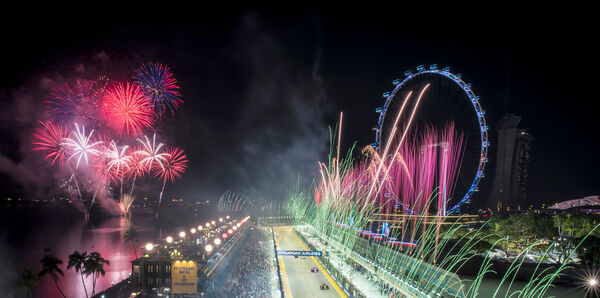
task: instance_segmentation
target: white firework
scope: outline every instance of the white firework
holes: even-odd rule
[[[113,139],[108,147],[106,147],[105,156],[109,161],[107,165],[108,171],[113,170],[120,175],[124,171],[129,169],[132,158],[131,156],[126,154],[127,150],[129,147],[128,145],[122,146],[124,147],[119,148]]]
[[[75,123],[75,131],[72,132],[70,138],[65,138],[61,144],[67,148],[70,153],[69,160],[76,159],[76,168],[78,168],[82,159],[83,159],[87,165],[89,162],[89,156],[98,156],[101,152],[96,148],[104,142],[100,141],[93,142],[92,137],[94,130],[90,131],[89,135],[86,135],[85,130],[85,125],[80,129],[77,123]]]
[[[149,138],[145,134],[143,140],[139,138],[136,140],[142,144],[142,149],[135,152],[135,154],[139,154],[141,157],[140,163],[149,170],[156,164],[162,169],[164,170],[164,163],[166,159],[170,154],[163,152],[164,144],[162,143],[156,143],[156,134],[154,134],[152,142],[150,142]]]

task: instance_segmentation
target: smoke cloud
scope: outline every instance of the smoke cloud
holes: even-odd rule
[[[289,53],[284,43],[269,33],[257,15],[249,14],[244,16],[229,48],[234,49],[238,68],[244,69],[244,78],[238,87],[242,88],[239,97],[232,100],[228,109],[235,109],[239,111],[225,128],[220,127],[215,131],[201,132],[202,139],[211,140],[211,146],[203,146],[204,153],[217,161],[206,161],[214,165],[207,171],[205,166],[191,164],[192,168],[198,167],[204,169],[201,180],[206,182],[200,185],[209,187],[209,196],[218,197],[219,193],[229,189],[243,192],[251,199],[282,200],[288,191],[295,187],[299,180],[305,185],[310,184],[318,171],[317,161],[321,160],[327,155],[329,132],[324,120],[328,112],[327,97],[320,71],[320,55],[316,48],[313,62],[306,66],[296,61]]]

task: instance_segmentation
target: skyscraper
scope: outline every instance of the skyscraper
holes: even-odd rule
[[[492,208],[521,206],[522,208],[529,205],[526,195],[526,188],[528,176],[528,166],[530,158],[530,149],[533,138],[526,130],[517,127],[522,117],[510,114],[502,119],[497,125],[498,137],[496,168],[492,187],[490,197],[488,201],[488,207]]]

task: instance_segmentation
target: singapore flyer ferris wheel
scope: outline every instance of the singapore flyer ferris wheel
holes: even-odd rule
[[[388,189],[384,195],[395,201],[395,209],[415,214],[435,213],[442,215],[460,211],[461,204],[469,203],[474,193],[478,191],[479,182],[484,176],[484,171],[488,158],[488,127],[482,107],[470,84],[464,82],[459,74],[453,74],[448,67],[440,69],[435,64],[428,67],[418,66],[416,72],[410,71],[405,72],[405,78],[394,80],[394,90],[383,94],[385,104],[375,110],[379,115],[377,125],[374,129],[376,133],[376,140],[371,146],[382,156],[389,156],[395,153],[394,158],[400,160],[401,168],[395,175],[391,175]]]

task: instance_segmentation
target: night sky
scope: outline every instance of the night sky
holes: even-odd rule
[[[30,110],[22,107],[25,101],[43,101],[44,94],[39,86],[45,77],[71,77],[79,63],[91,70],[107,56],[118,77],[145,61],[159,61],[170,66],[181,87],[184,104],[173,121],[167,121],[168,138],[188,151],[191,166],[180,182],[167,186],[166,195],[195,200],[215,199],[226,190],[240,191],[255,199],[282,200],[287,190],[294,186],[299,177],[306,186],[317,172],[317,160],[326,160],[329,147],[329,126],[335,126],[339,111],[344,111],[343,144],[348,149],[355,141],[360,148],[374,141],[374,134],[371,129],[377,122],[376,108],[384,104],[381,94],[392,89],[392,81],[420,64],[447,66],[471,83],[485,110],[491,128],[508,112],[522,116],[521,127],[527,129],[534,138],[529,177],[528,196],[535,205],[600,194],[600,75],[600,23],[598,3],[571,7],[569,2],[561,2],[561,6],[538,6],[496,1],[488,6],[439,6],[432,3],[394,6],[380,5],[374,8],[308,7],[280,11],[263,8],[194,9],[181,7],[154,11],[149,7],[129,12],[116,9],[99,9],[96,13],[46,12],[38,14],[15,10],[21,17],[18,22],[2,21],[3,34],[0,111],[0,196],[41,196],[45,191],[29,191],[30,183],[41,179],[16,177],[15,168],[23,175],[44,175],[28,168],[25,138],[35,122],[28,117]],[[484,204],[495,164],[495,151],[493,147],[481,192],[474,199],[477,204]],[[492,147],[496,143],[495,128],[491,130]]]

